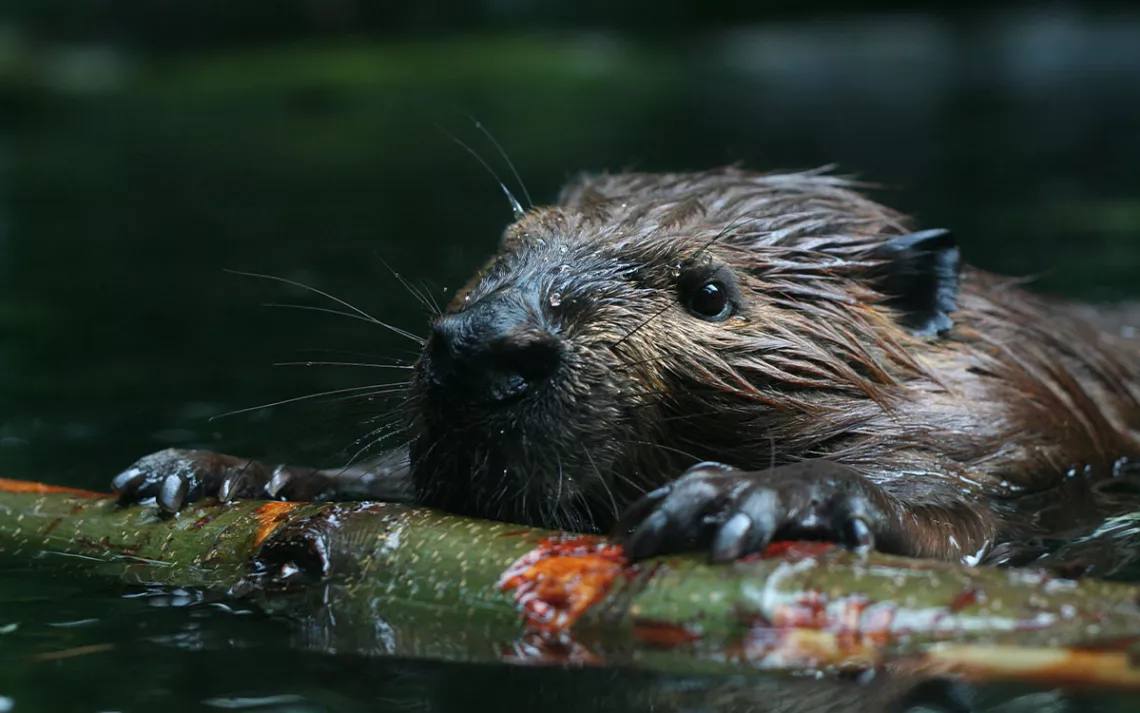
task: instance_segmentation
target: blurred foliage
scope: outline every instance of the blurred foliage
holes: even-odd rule
[[[626,0],[618,3],[599,0],[431,0],[424,2],[385,0],[97,0],[4,0],[0,10],[13,21],[40,36],[68,41],[115,40],[154,52],[182,51],[209,46],[232,45],[246,46],[296,39],[431,37],[459,33],[481,34],[555,29],[572,30],[607,28],[628,36],[661,36],[683,41],[695,32],[714,31],[742,23],[816,19],[860,13],[937,12],[961,16],[980,9],[1023,7],[1024,2],[970,3],[936,0],[919,3],[899,0],[865,0],[857,5],[835,1],[806,4],[789,0]],[[1126,2],[1081,2],[1081,7],[1106,11],[1131,7]]]

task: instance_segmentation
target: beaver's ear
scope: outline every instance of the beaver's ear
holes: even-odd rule
[[[949,230],[935,229],[917,232],[893,238],[875,249],[875,257],[886,261],[882,271],[879,275],[874,287],[888,298],[886,304],[899,312],[901,323],[920,336],[933,336],[949,330],[953,324],[950,315],[957,307],[960,267],[960,255],[956,240]]]

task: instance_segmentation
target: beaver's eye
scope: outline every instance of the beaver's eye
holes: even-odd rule
[[[732,270],[725,265],[703,263],[699,264],[680,265],[677,284],[679,303],[692,315],[703,320],[714,322],[724,321],[740,311],[742,303],[742,298]]]
[[[696,315],[706,320],[717,321],[726,318],[731,311],[728,290],[718,281],[710,280],[697,287],[689,297],[687,307]]]

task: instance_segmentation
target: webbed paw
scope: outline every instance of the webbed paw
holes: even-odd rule
[[[644,495],[629,508],[615,528],[616,537],[624,540],[626,555],[635,560],[673,552],[707,548],[713,562],[727,562],[762,550],[774,539],[823,539],[863,550],[875,548],[877,533],[885,532],[887,498],[879,487],[851,469],[829,461],[806,461],[762,471],[740,471],[714,462],[695,465],[674,482]]]
[[[216,496],[223,500],[244,497],[271,497],[267,487],[273,475],[259,462],[207,451],[175,449],[171,448],[153,453],[138,460],[112,480],[112,488],[122,504],[136,503],[154,496],[159,507],[166,512],[176,512],[184,506],[205,497]]]

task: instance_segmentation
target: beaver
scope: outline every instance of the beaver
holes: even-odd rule
[[[988,547],[1040,531],[1066,491],[1093,487],[1140,453],[1140,350],[1063,303],[1032,295],[1017,281],[963,265],[954,233],[944,229],[915,230],[909,218],[868,198],[865,186],[824,170],[767,174],[733,167],[694,173],[607,173],[582,176],[566,186],[555,204],[521,212],[506,230],[499,249],[432,322],[400,408],[408,443],[366,463],[342,470],[280,466],[204,451],[166,450],[140,460],[113,480],[123,503],[154,497],[167,512],[201,496],[403,500],[460,514],[572,531],[616,533],[632,559],[695,548],[722,562],[760,551],[774,538],[815,538],[916,557],[976,560]]]

